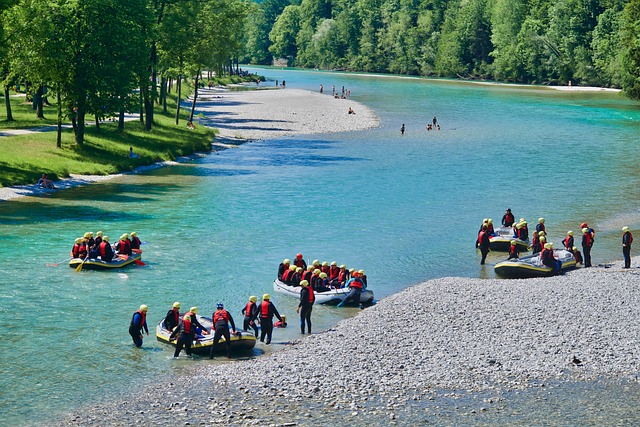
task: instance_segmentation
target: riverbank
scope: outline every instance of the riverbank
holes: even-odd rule
[[[222,88],[200,89],[196,111],[198,117],[197,124],[220,130],[212,144],[213,151],[231,148],[249,140],[266,139],[292,135],[356,131],[378,126],[379,120],[373,111],[356,101],[337,99],[309,91],[293,89],[240,90],[232,91]],[[39,188],[35,185],[26,185],[0,188],[0,201],[5,201],[24,196],[44,196],[61,189],[66,189],[114,178],[124,174],[96,175],[83,175],[71,174],[69,178],[55,181],[56,190]],[[174,162],[160,162],[150,165],[139,166],[129,173],[138,173],[164,166],[186,161],[203,154],[181,157]],[[347,114],[351,107],[357,114]],[[184,105],[190,105],[191,101],[187,99]]]
[[[640,303],[640,272],[635,261],[631,270],[623,270],[621,261],[608,266],[577,270],[558,277],[521,280],[496,280],[443,277],[425,282],[388,297],[354,317],[342,321],[328,331],[304,337],[285,350],[257,359],[204,367],[197,359],[184,375],[155,380],[114,401],[79,409],[62,421],[63,425],[209,425],[217,423],[236,425],[328,425],[337,423],[361,426],[375,424],[423,425],[433,423],[440,425],[452,416],[437,418],[443,414],[464,411],[468,424],[488,422],[505,408],[505,395],[516,390],[553,388],[558,384],[609,379],[637,383],[640,336],[636,309]],[[482,399],[469,399],[468,395],[480,395]]]

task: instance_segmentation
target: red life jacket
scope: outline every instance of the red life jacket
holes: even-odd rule
[[[633,241],[633,237],[631,233],[629,232],[628,231],[629,236],[629,240],[628,244],[631,244]]]
[[[346,279],[348,273],[345,268],[345,270],[340,271],[338,275],[338,281],[340,282],[344,282]]]
[[[304,268],[304,260],[300,259],[301,260],[296,259],[295,261],[294,259],[294,265],[298,266],[296,267],[300,267]]]
[[[192,320],[184,320],[183,318],[183,329],[184,333],[189,334],[191,333]],[[191,316],[194,316],[194,314],[191,314]]]
[[[245,307],[245,316],[247,317],[251,317],[252,310],[254,303],[250,301],[250,302],[247,303]]]
[[[74,244],[72,251],[72,256],[75,258],[79,258],[80,250],[81,246],[78,244]]]
[[[321,268],[321,272],[323,272],[327,274],[328,275],[330,267],[328,266],[322,266]]]
[[[517,246],[515,245],[511,245],[510,247],[509,254],[515,256],[517,255]]]
[[[285,281],[285,282],[289,280],[289,277],[293,271],[289,269],[287,270],[286,270],[282,276],[283,281]]]
[[[139,238],[137,237],[133,237],[133,238],[131,241],[131,249],[139,249],[141,244],[141,242]]]
[[[264,299],[261,303],[260,308],[260,312],[261,318],[269,319],[269,306],[270,302],[265,300]]]
[[[134,313],[137,313],[141,315],[141,326],[143,326],[146,322],[146,313],[144,311],[138,310]]]
[[[351,282],[349,286],[355,288],[363,289],[363,285],[359,278],[356,278]]]
[[[223,320],[228,323],[229,321],[229,315],[227,311],[225,310],[216,310],[214,314],[213,319],[214,325],[219,321]]]
[[[312,274],[312,272],[308,270],[302,273],[301,280],[306,280],[310,282]]]
[[[534,234],[531,241],[531,244],[534,245],[539,243],[539,236],[536,234]]]
[[[482,244],[483,242],[483,238],[486,232],[485,229],[478,234],[478,240],[477,240],[479,244]]]
[[[106,247],[110,244],[107,242],[101,242],[99,248],[100,255],[103,257],[106,256]]]
[[[330,267],[328,275],[330,280],[332,280],[338,277],[340,269],[336,266],[331,266],[333,267]]]
[[[571,236],[566,236],[563,242],[565,248],[572,249],[572,248],[573,247],[569,246],[569,242],[571,238]]]
[[[175,325],[178,325],[179,323],[179,310],[177,309],[172,309],[174,317],[175,317]]]
[[[495,234],[495,233],[494,229],[493,224],[488,224],[487,231],[490,234]]]
[[[585,245],[583,246],[591,246],[593,242],[593,238],[590,232],[588,232],[584,234],[585,238]]]
[[[308,302],[311,304],[313,304],[315,300],[315,296],[314,291],[310,286],[307,286],[308,292],[309,290],[308,298]]]

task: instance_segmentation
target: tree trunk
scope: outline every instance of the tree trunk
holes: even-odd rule
[[[44,92],[43,87],[41,84],[38,88],[34,97],[35,108],[36,112],[36,117],[39,119],[44,119],[43,108],[43,100]]]
[[[86,96],[83,95],[78,97],[77,114],[77,121],[76,128],[75,141],[77,145],[82,146],[84,142],[85,126],[86,104]]]
[[[62,122],[62,110],[61,99],[60,90],[58,87],[57,94],[57,136],[56,147],[58,148],[62,148],[61,145]]]
[[[12,115],[11,105],[10,101],[9,86],[8,85],[4,85],[4,93],[5,101],[6,113],[6,117],[7,121],[14,121],[14,119]]]
[[[143,86],[144,82],[142,77],[140,80],[140,92],[139,96],[140,106],[139,112],[140,110],[140,123],[143,127],[144,125],[144,111],[143,92]]]
[[[98,116],[96,113],[95,118],[95,126],[97,131],[100,131],[100,121]]]
[[[145,85],[143,89],[143,97],[145,116],[145,120],[144,124],[145,126],[145,130],[150,131],[152,127],[154,105],[153,104],[153,97],[151,93],[150,95],[150,90],[149,86]]]
[[[196,75],[194,85],[194,89],[192,105],[188,123],[192,123],[196,104],[198,92],[198,88],[199,78],[201,73],[199,68],[197,75],[196,73]]]
[[[125,110],[123,105],[120,109],[119,113],[118,122],[118,126],[117,128],[118,132],[123,132],[124,130],[124,126]]]
[[[165,77],[163,80],[163,94],[162,99],[163,113],[167,114],[167,99],[168,83],[168,79]]]
[[[172,85],[173,83],[173,79],[171,78],[170,77],[168,81],[167,94],[170,94],[171,92]]]
[[[178,125],[179,123],[180,110],[181,96],[181,75],[179,75],[176,81],[177,95],[177,105],[175,119],[175,124]]]

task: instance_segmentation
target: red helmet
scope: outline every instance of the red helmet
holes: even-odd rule
[[[302,259],[303,257],[304,256],[300,253],[299,252],[296,256],[296,259]]]
[[[580,226],[580,228],[587,228],[588,226],[586,222],[583,222]]]

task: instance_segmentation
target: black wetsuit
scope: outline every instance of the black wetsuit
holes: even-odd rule
[[[172,331],[179,323],[180,316],[178,310],[170,309],[172,310],[169,310],[166,316],[164,321],[165,329]]]
[[[582,241],[583,252],[584,260],[584,267],[592,267],[591,260],[591,250],[593,243],[593,239],[590,231],[586,232],[588,233],[583,234]]]
[[[311,329],[312,325],[311,320],[311,316],[313,305],[315,301],[315,296],[313,290],[309,286],[305,286],[301,288],[300,297],[300,301],[298,306],[300,315],[300,323],[301,333],[304,334],[305,332],[305,322],[308,329],[308,333],[311,334]]]
[[[212,345],[210,353],[210,358],[212,358],[216,347],[221,337],[225,336],[225,340],[227,357],[230,358],[231,344],[231,339],[229,329],[229,323],[235,332],[235,323],[230,313],[226,310],[222,309],[217,309],[212,315],[215,331]]]
[[[625,268],[630,268],[631,262],[631,256],[630,254],[631,246],[633,239],[631,233],[628,231],[623,234],[622,239],[623,249],[623,253],[625,265],[624,269]]]
[[[148,329],[146,321],[146,314],[143,315],[138,309],[133,315],[130,323],[129,332],[136,347],[141,347],[143,343],[142,336],[143,329],[148,335]]]
[[[282,281],[282,277],[284,273],[288,268],[289,270],[289,265],[285,265],[284,263],[280,263],[279,267],[278,268],[278,276],[277,274],[278,279]]]
[[[266,336],[266,344],[270,344],[272,336],[273,328],[273,316],[275,316],[278,320],[283,321],[275,306],[268,300],[263,300],[258,308],[258,316],[260,320],[261,324],[261,332],[260,341],[264,342]]]
[[[255,323],[256,318],[258,310],[257,305],[253,302],[248,302],[246,306],[242,309],[242,313],[244,316],[243,329],[248,331],[251,327],[254,331],[256,339],[258,336],[258,329]]]
[[[176,349],[174,353],[174,358],[178,357],[183,347],[184,347],[187,355],[191,355],[191,346],[196,334],[196,327],[193,321],[188,322],[180,321],[179,325],[175,329],[170,336],[170,340],[174,340],[177,335]],[[192,314],[190,318],[195,319],[195,315]]]
[[[477,244],[482,256],[480,264],[484,266],[487,255],[489,251],[490,244],[489,235],[488,231],[484,230],[479,233],[478,238]]]

